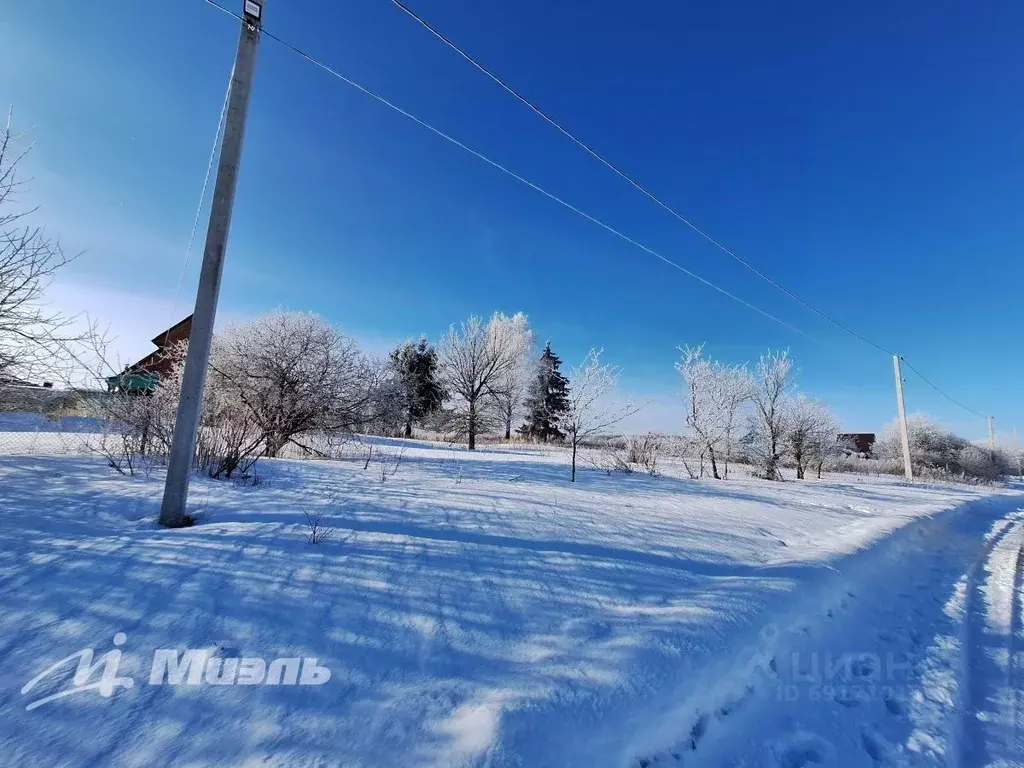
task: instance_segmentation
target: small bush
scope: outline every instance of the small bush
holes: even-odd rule
[[[307,543],[312,544],[318,544],[325,540],[332,534],[333,530],[327,522],[326,511],[316,511],[304,510],[303,512],[307,526]]]
[[[627,438],[625,447],[626,455],[626,460],[629,464],[641,466],[648,474],[653,475],[657,474],[657,468],[660,457],[665,449],[663,436],[653,432],[648,433],[633,435]]]
[[[1001,449],[993,450],[976,445],[944,428],[926,416],[918,414],[907,419],[913,471],[916,477],[932,480],[952,480],[964,482],[997,482],[1009,476],[1014,470],[1012,457]],[[903,474],[902,446],[897,424],[889,426],[873,447],[886,472],[896,475]]]

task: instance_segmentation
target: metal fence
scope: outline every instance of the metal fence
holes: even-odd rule
[[[86,454],[90,452],[90,446],[102,437],[102,431],[99,421],[94,418],[75,416],[62,416],[30,411],[0,411],[0,455]]]

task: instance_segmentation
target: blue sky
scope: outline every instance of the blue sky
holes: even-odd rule
[[[1024,160],[1023,5],[1011,2],[590,2],[442,0],[413,7],[682,212],[800,295],[902,355],[972,409],[996,414],[999,429],[1024,428],[1024,405],[1020,399],[1024,221],[1020,213]],[[278,306],[319,311],[377,350],[420,332],[432,337],[471,313],[522,310],[570,363],[595,344],[624,369],[623,389],[652,403],[636,426],[678,429],[676,346],[705,341],[710,353],[733,361],[753,360],[765,348],[789,347],[798,363],[802,388],[833,403],[849,430],[878,430],[895,415],[890,359],[824,322],[735,263],[623,183],[422,30],[386,0],[267,0],[266,27],[435,125],[669,257],[805,331],[812,342],[725,298],[537,194],[323,73],[267,38],[261,44],[222,297],[221,320],[244,318]],[[34,127],[33,194],[48,228],[82,256],[55,285],[55,302],[110,322],[127,358],[147,351],[146,341],[192,304],[200,257],[194,253],[176,306],[174,296],[237,38],[237,22],[199,0],[71,2],[6,3],[0,18],[0,98],[15,105],[17,124]],[[907,374],[908,409],[931,413],[970,438],[981,437],[986,427]]]

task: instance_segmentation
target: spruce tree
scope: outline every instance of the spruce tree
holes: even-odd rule
[[[438,379],[438,363],[436,350],[427,343],[426,339],[421,337],[418,342],[408,341],[393,350],[390,354],[390,361],[396,376],[405,420],[404,437],[412,437],[412,422],[420,420],[437,411],[441,406],[447,395]]]
[[[551,349],[549,341],[538,361],[538,372],[531,385],[525,403],[527,412],[526,422],[518,429],[519,435],[544,442],[564,439],[564,434],[559,428],[560,417],[568,410],[569,381],[558,371],[562,361]]]

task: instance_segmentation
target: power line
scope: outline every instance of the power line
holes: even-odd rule
[[[409,7],[401,0],[390,0],[393,4],[497,85],[570,140],[649,199],[717,248],[738,262],[768,283],[828,322],[890,357],[894,353],[871,340],[857,331],[820,310],[780,283],[679,212],[551,116]],[[927,379],[903,357],[905,363],[930,386],[950,401],[966,411],[984,418],[981,414],[961,404]]]
[[[690,270],[547,190],[414,115],[373,91],[350,79],[320,60],[264,28],[262,34],[275,41],[336,78],[463,150],[557,203],[714,290],[800,335],[817,342],[814,337],[767,312]],[[241,17],[213,0],[204,1],[235,18]]]
[[[177,302],[178,302],[192,251],[211,174],[224,124],[234,73],[234,65],[232,65],[227,84],[213,143],[209,157],[201,192],[196,211],[181,271],[173,299],[170,321],[172,325],[176,322],[175,318]]]
[[[798,334],[818,343],[822,342],[805,332],[750,303],[645,245],[474,149],[402,108],[368,88],[350,79],[319,59],[305,52],[291,43],[263,28],[261,33],[334,77],[486,163],[562,206],[725,296]],[[391,0],[503,87],[611,169],[714,245],[805,306],[834,325],[889,356],[894,354],[820,311],[773,280],[708,234],[694,225],[578,139],[431,27],[398,0]],[[932,383],[905,359],[901,357],[908,367],[937,392],[962,409],[981,418],[986,417],[963,405]],[[237,20],[243,17],[213,0],[203,1]]]
[[[680,213],[545,112],[537,105],[519,92],[411,9],[400,0],[391,0],[391,2],[494,82],[565,136],[648,198],[710,243],[773,286],[825,320],[878,350],[890,356],[894,354],[856,331],[818,309],[784,286]]]
[[[961,403],[949,395],[932,382],[927,378],[907,360],[901,356],[901,359],[906,365],[909,368],[929,386],[945,398],[965,411],[979,417],[985,419],[987,416],[971,409]]]

